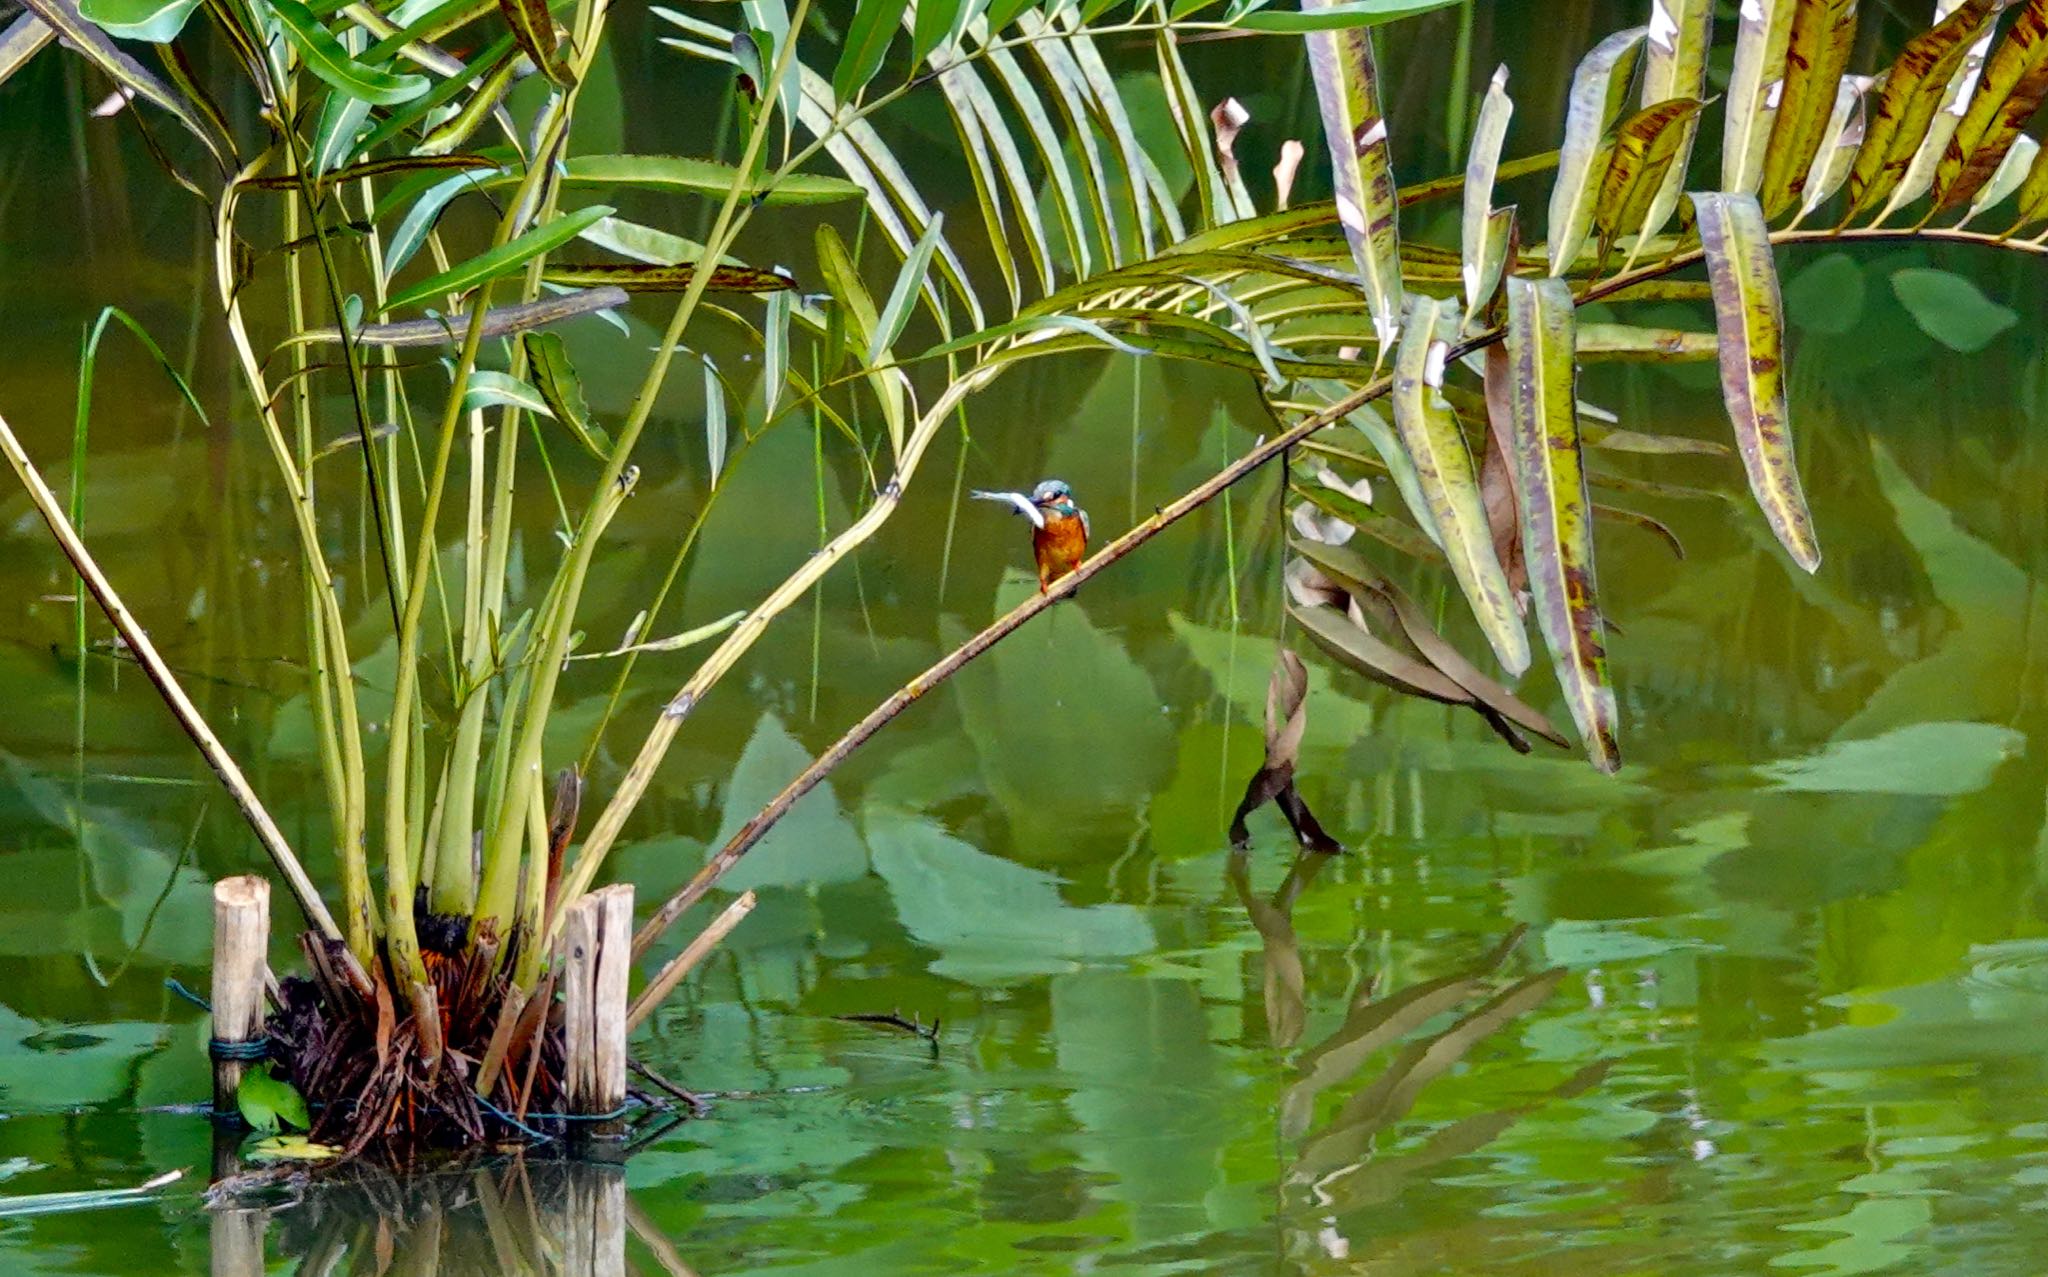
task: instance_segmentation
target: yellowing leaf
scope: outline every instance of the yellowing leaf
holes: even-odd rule
[[[1366,290],[1368,307],[1379,342],[1378,360],[1384,360],[1398,333],[1403,291],[1400,270],[1397,199],[1386,122],[1381,109],[1370,31],[1362,27],[1333,31],[1314,31],[1306,36],[1310,64],[1332,162],[1338,217]],[[1332,8],[1337,0],[1304,0],[1305,12]]]

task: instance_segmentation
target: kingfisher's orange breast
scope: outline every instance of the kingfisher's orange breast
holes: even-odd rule
[[[1073,571],[1086,556],[1086,529],[1082,518],[1047,512],[1045,527],[1034,531],[1033,545],[1042,588]]]

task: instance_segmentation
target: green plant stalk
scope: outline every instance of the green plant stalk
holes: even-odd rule
[[[595,543],[593,529],[652,411],[676,350],[713,277],[710,271],[697,272],[677,307],[604,468],[562,571],[565,587],[559,609],[545,631],[513,759],[513,766],[495,830],[486,845],[483,883],[476,915],[484,925],[501,925],[513,904],[516,862],[528,798],[519,789],[537,783],[544,730]],[[718,261],[728,252],[746,218],[742,208],[746,184],[743,176],[730,186],[706,243],[705,260]],[[799,0],[762,98],[772,102],[795,60],[796,38],[808,13],[809,0]],[[746,175],[762,152],[773,111],[758,112],[737,170]],[[588,885],[572,891],[565,886],[563,899],[575,899]]]
[[[269,157],[261,154],[239,171],[216,206],[214,236],[215,280],[228,332],[247,389],[255,402],[265,438],[286,491],[298,537],[302,570],[308,578],[308,616],[309,656],[332,695],[338,723],[344,802],[338,814],[344,909],[342,928],[352,955],[367,968],[375,954],[364,833],[366,807],[365,777],[355,684],[343,637],[346,629],[314,517],[313,500],[274,410],[273,399],[247,333],[239,302],[233,265],[234,223],[238,204],[237,183],[259,176]]]

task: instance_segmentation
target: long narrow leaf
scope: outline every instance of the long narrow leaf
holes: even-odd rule
[[[2041,143],[2023,134],[2015,138],[1999,167],[1973,200],[1967,214],[1957,225],[1966,225],[2013,195],[2023,184],[2038,160],[2042,150]]]
[[[1646,39],[1643,88],[1640,104],[1644,109],[1675,98],[1707,99],[1708,93],[1707,61],[1712,39],[1714,0],[1652,0]],[[1671,168],[1653,199],[1640,227],[1635,228],[1640,243],[1662,232],[1679,202],[1700,126],[1700,117],[1695,115],[1684,122]]]
[[[688,289],[699,272],[697,265],[603,264],[549,264],[542,277],[550,283],[580,287],[612,287],[631,292],[682,292]],[[715,266],[707,289],[713,291],[761,294],[795,290],[797,282],[787,274],[734,265]]]
[[[1866,96],[1875,82],[1873,77],[1849,75],[1841,78],[1835,105],[1823,133],[1822,142],[1804,184],[1799,216],[1802,220],[1840,191],[1847,180],[1867,132]]]
[[[1886,199],[1903,178],[1927,135],[1955,74],[1980,31],[1997,10],[1998,0],[1966,0],[1946,17],[1905,45],[1887,74],[1849,178],[1851,216]]]
[[[1625,64],[1648,33],[1640,27],[1619,32],[1603,40],[1580,62],[1574,74],[1559,165],[1549,207],[1549,264],[1551,276],[1561,276],[1571,268],[1590,232],[1604,169],[1602,140],[1611,118],[1617,79],[1626,84]]]
[[[551,416],[568,430],[581,446],[601,463],[610,461],[612,441],[592,420],[581,382],[568,358],[565,345],[557,333],[527,333],[523,339],[534,388],[544,400]]]
[[[267,0],[289,40],[299,52],[307,68],[325,82],[346,95],[374,105],[399,105],[428,91],[432,83],[425,76],[391,72],[359,62],[300,0]]]
[[[1619,767],[1615,701],[1608,681],[1604,626],[1597,602],[1589,500],[1576,422],[1574,304],[1568,286],[1560,280],[1508,280],[1508,327],[1505,345],[1488,352],[1489,397],[1509,405],[1509,441],[1533,603],[1559,682],[1592,761],[1610,773]]]
[[[1933,187],[1937,211],[1969,200],[1992,178],[2021,129],[2048,95],[2048,0],[2030,0],[2016,16],[1988,66],[1937,167]]]
[[[566,59],[559,56],[555,25],[546,0],[498,0],[498,7],[524,53],[549,79],[562,88],[574,87],[574,75]]]
[[[598,205],[578,210],[537,227],[514,239],[402,290],[388,299],[383,309],[387,311],[443,294],[464,292],[486,281],[509,273],[533,258],[550,251],[576,237],[586,226],[616,211],[607,206]]]
[[[1489,224],[1493,213],[1492,199],[1502,146],[1515,107],[1507,92],[1508,70],[1505,63],[1496,70],[1480,108],[1467,161],[1461,225],[1462,270],[1467,314],[1476,315],[1491,301],[1505,262],[1504,252],[1497,255]]]
[[[1200,224],[1212,226],[1235,220],[1235,206],[1211,142],[1208,117],[1179,52],[1177,40],[1171,30],[1161,29],[1154,37],[1155,52],[1170,114],[1194,177]]]
[[[1527,667],[1530,659],[1527,641],[1504,571],[1496,557],[1472,459],[1457,418],[1441,393],[1449,341],[1457,335],[1458,319],[1455,304],[1417,294],[1403,332],[1394,367],[1393,416],[1403,444],[1412,459],[1438,535],[1457,580],[1503,667],[1518,677]]]
[[[765,176],[748,181],[731,165],[701,158],[658,155],[588,155],[569,158],[563,168],[563,181],[573,185],[599,185],[676,190],[722,199],[737,181],[748,195],[768,204],[831,202],[857,197],[863,193],[857,183],[823,174],[792,174],[770,184]]]
[[[833,71],[832,88],[840,102],[852,102],[879,70],[889,47],[900,26],[909,0],[858,0],[847,28],[840,57]]]
[[[1676,164],[1703,104],[1693,98],[1671,99],[1637,113],[1620,125],[1609,151],[1609,163],[1600,183],[1595,206],[1594,224],[1599,233],[1599,251],[1603,259],[1621,236],[1646,224],[1651,207]]]
[[[1768,218],[1801,204],[1806,180],[1824,139],[1856,37],[1859,0],[1802,0],[1794,10],[1778,107],[1764,159],[1759,198]]]
[[[871,366],[883,362],[907,322],[930,264],[943,224],[943,215],[935,213],[931,224],[902,266],[889,296],[878,314],[874,331],[870,334],[866,352],[866,361]]]
[[[1761,179],[1784,75],[1794,10],[1803,0],[1742,0],[1735,52],[1727,96],[1722,164],[1722,188],[1732,192],[1754,192]]]
[[[1370,31],[1358,28],[1336,31],[1314,31],[1307,36],[1309,59],[1333,170],[1338,216],[1363,281],[1379,346],[1377,361],[1384,361],[1398,332],[1403,290],[1400,273],[1397,193],[1393,176],[1387,124],[1381,109]],[[1336,0],[1304,0],[1304,13],[1331,7]]]
[[[1692,194],[1713,291],[1719,331],[1724,397],[1753,493],[1778,539],[1800,566],[1810,573],[1818,568],[1820,551],[1798,477],[1784,387],[1784,315],[1778,280],[1761,208],[1753,197],[1713,193]]]
[[[1088,216],[1083,209],[1067,159],[1065,137],[1053,124],[1035,87],[1013,54],[998,48],[989,52],[988,60],[1009,97],[1039,153],[1042,168],[1050,181],[1053,206],[1063,228],[1075,274],[1083,277],[1093,272]]]

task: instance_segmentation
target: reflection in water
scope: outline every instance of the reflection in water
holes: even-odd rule
[[[1407,1116],[1425,1089],[1463,1062],[1475,1047],[1542,1005],[1556,990],[1566,971],[1555,966],[1499,986],[1495,980],[1529,930],[1518,924],[1489,952],[1464,969],[1379,996],[1377,976],[1362,976],[1354,984],[1341,1025],[1298,1057],[1296,1079],[1281,1096],[1276,1116],[1283,1145],[1292,1151],[1283,1181],[1287,1213],[1311,1223],[1312,1247],[1337,1259],[1350,1253],[1340,1222],[1349,1212],[1394,1201],[1415,1175],[1484,1148],[1522,1117],[1549,1101],[1580,1096],[1599,1084],[1614,1062],[1600,1058],[1528,1101],[1466,1116],[1439,1127],[1417,1146],[1397,1156],[1379,1156],[1375,1139]],[[1293,923],[1294,904],[1332,856],[1300,852],[1279,888],[1263,901],[1250,888],[1248,854],[1239,850],[1227,862],[1227,879],[1262,939],[1267,1030],[1275,1047],[1291,1048],[1300,1040],[1309,1016],[1301,948]],[[1367,1063],[1398,1043],[1401,1048],[1376,1076],[1356,1086]],[[1480,1000],[1432,1035],[1414,1037],[1428,1025]],[[1348,1091],[1331,1112],[1318,1101]]]
[[[272,1270],[265,1252],[281,1252],[297,1277],[342,1277],[347,1274],[404,1274],[408,1277],[460,1277],[486,1273],[508,1277],[620,1277],[647,1267],[627,1262],[630,1235],[661,1270],[675,1277],[694,1277],[694,1272],[627,1194],[624,1166],[619,1163],[511,1158],[480,1165],[397,1177],[365,1166],[321,1181],[283,1204],[224,1206],[210,1214],[211,1271],[214,1277],[261,1277]]]

